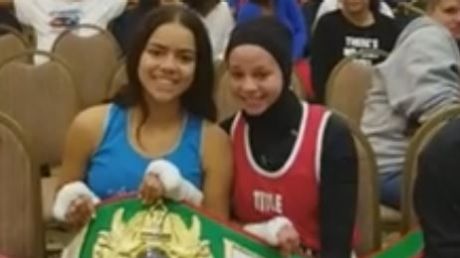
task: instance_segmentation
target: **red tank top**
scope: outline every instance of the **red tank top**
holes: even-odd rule
[[[270,172],[264,171],[255,161],[252,155],[248,135],[248,127],[243,117],[239,113],[235,118],[232,125],[232,137],[235,172],[234,176],[233,209],[236,219],[243,223],[251,223],[265,221],[279,215],[289,218],[299,233],[304,246],[315,251],[320,250],[319,222],[318,216],[319,190],[318,185],[320,166],[321,147],[324,130],[329,113],[319,106],[304,104],[302,118],[297,138],[289,157],[285,163],[278,171]]]

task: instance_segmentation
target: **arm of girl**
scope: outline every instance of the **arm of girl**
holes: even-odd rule
[[[232,162],[231,144],[229,136],[217,125],[205,122],[203,126],[202,141],[202,162],[204,174],[203,191],[204,196],[203,205],[205,207],[226,219],[229,217],[229,208],[230,204],[233,169]]]
[[[346,124],[339,117],[332,115],[329,119],[326,129],[323,144],[323,151],[321,159],[320,200],[320,225],[321,247],[320,257],[327,258],[350,257],[353,239],[353,231],[356,214],[358,181],[358,173],[357,154],[352,136]]]
[[[58,184],[56,197],[53,209],[53,214],[56,219],[63,221],[71,227],[78,228],[84,225],[90,218],[94,211],[94,204],[98,202],[98,199],[82,181],[84,177],[84,172],[91,155],[102,137],[103,125],[108,109],[108,105],[104,105],[88,109],[82,112],[75,118],[68,131],[63,154],[62,170],[58,178]]]

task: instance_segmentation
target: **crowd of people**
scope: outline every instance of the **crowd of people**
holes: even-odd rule
[[[387,3],[374,0],[322,1],[312,11],[310,2],[290,0],[206,1],[140,0],[135,7],[126,9],[126,0],[91,0],[64,2],[31,0],[14,0],[15,17],[19,23],[31,26],[36,31],[36,49],[49,50],[62,29],[78,24],[90,23],[110,30],[124,51],[128,82],[111,101],[85,109],[74,119],[67,136],[53,212],[56,218],[78,229],[90,220],[98,201],[134,192],[148,205],[163,197],[189,202],[242,225],[244,229],[287,253],[307,254],[323,258],[350,258],[359,239],[355,224],[358,190],[358,155],[348,123],[324,106],[325,86],[334,66],[344,58],[366,50],[384,50],[389,57],[363,56],[361,61],[373,66],[372,81],[365,104],[361,128],[372,146],[378,162],[381,204],[400,210],[402,167],[409,140],[414,133],[431,115],[444,108],[460,102],[460,55],[457,42],[460,38],[460,0],[426,0],[426,14],[403,26],[397,23]],[[460,257],[459,194],[456,185],[458,142],[458,121],[451,121],[435,136],[420,157],[414,202],[424,232],[427,258]],[[213,98],[215,60],[223,61],[228,72],[230,91],[240,110],[225,121],[216,121],[216,104]],[[290,89],[299,59],[310,66],[314,97],[308,101],[299,99]]]

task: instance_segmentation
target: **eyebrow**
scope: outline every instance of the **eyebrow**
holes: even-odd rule
[[[162,50],[164,50],[168,49],[168,46],[165,45],[157,42],[149,42],[147,45],[147,47],[153,47],[158,48]],[[176,49],[180,52],[191,53],[193,53],[192,54],[196,52],[195,49],[185,47],[183,48]]]
[[[265,72],[270,69],[268,69],[268,68],[262,65],[257,65],[253,67],[252,66],[251,70],[254,70],[258,72],[263,71],[261,72]],[[240,64],[236,64],[232,65],[231,64],[227,67],[230,69],[242,69]]]

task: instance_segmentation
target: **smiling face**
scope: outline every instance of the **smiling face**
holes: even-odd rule
[[[278,64],[271,54],[261,47],[254,45],[241,45],[232,50],[228,58],[228,63],[231,89],[233,94],[238,101],[242,109],[249,115],[260,115],[266,111],[277,99],[280,95],[283,85],[283,78],[281,70]]]
[[[194,77],[196,62],[196,50],[194,36],[191,31],[179,23],[175,22],[160,25],[152,34],[148,40],[144,50],[141,55],[139,63],[138,74],[145,93],[156,102],[163,103],[178,100],[181,95],[190,87]]]
[[[460,40],[460,0],[438,0],[428,11],[430,16],[445,26],[450,32],[455,39]]]
[[[370,1],[368,0],[343,0],[341,1],[343,10],[351,14],[357,14],[365,12],[369,10]]]

